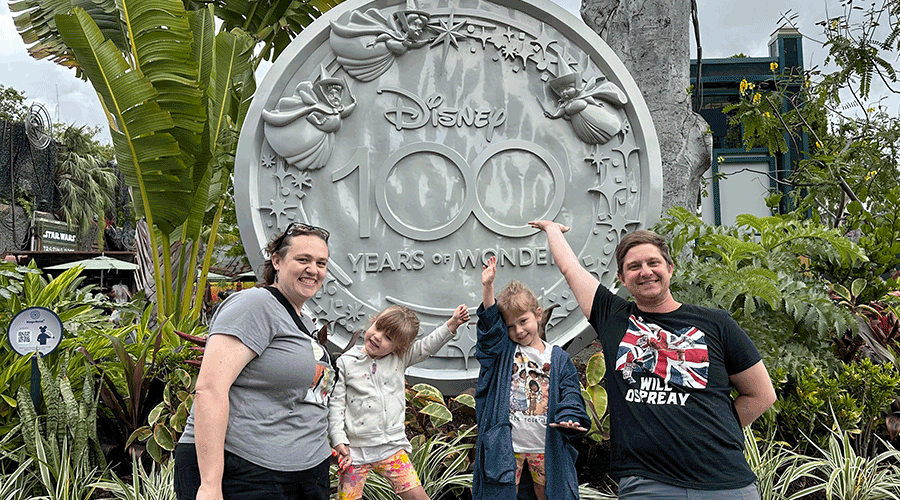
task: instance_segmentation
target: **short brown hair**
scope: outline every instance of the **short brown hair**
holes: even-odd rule
[[[539,302],[533,291],[519,281],[511,281],[500,293],[496,298],[497,306],[504,320],[508,325],[510,319],[519,316],[528,312],[535,311],[540,308]],[[552,311],[553,306],[544,310],[538,324],[538,333],[542,340],[546,340],[546,336],[545,329]]]
[[[652,231],[646,230],[637,230],[624,236],[616,248],[616,258],[618,273],[622,274],[624,261],[628,251],[636,246],[643,244],[652,244],[658,248],[663,258],[669,266],[673,266],[674,263],[669,251],[668,246],[664,238]]]
[[[409,348],[418,334],[420,323],[416,313],[407,307],[399,305],[395,305],[387,308],[380,313],[371,320],[370,324],[383,333],[392,341],[396,344],[397,354],[404,354]]]

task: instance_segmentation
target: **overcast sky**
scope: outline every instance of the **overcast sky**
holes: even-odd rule
[[[821,39],[819,27],[814,24],[826,17],[826,7],[832,16],[838,14],[841,8],[839,0],[792,0],[790,10],[784,5],[789,2],[770,0],[742,1],[730,0],[697,0],[703,58],[728,57],[737,53],[743,53],[752,57],[764,57],[768,55],[767,47],[772,33],[778,26],[783,15],[787,13],[797,14],[796,22],[805,36],[803,45],[805,66],[821,65],[827,52],[814,39]],[[75,78],[74,71],[63,68],[46,60],[38,61],[29,57],[24,44],[14,27],[7,0],[0,0],[0,84],[23,91],[28,99],[42,102],[55,120],[74,124],[107,125],[97,98],[90,85]],[[581,20],[578,11],[580,0],[555,0]],[[898,61],[889,61],[896,66]]]

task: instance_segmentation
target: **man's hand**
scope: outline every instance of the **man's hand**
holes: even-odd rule
[[[546,232],[550,227],[555,226],[559,228],[562,233],[567,232],[570,228],[566,226],[553,221],[545,220],[540,220],[536,221],[530,221],[528,224],[532,227]]]

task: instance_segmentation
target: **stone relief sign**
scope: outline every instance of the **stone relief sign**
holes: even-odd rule
[[[571,226],[568,239],[586,267],[608,286],[615,278],[614,249],[623,233],[656,222],[661,208],[661,169],[656,135],[640,91],[619,60],[597,35],[560,7],[546,1],[428,0],[412,2],[348,0],[316,20],[287,48],[260,84],[240,137],[235,170],[235,193],[243,244],[255,268],[262,264],[261,247],[291,221],[303,221],[331,230],[329,275],[320,293],[307,304],[319,319],[334,322],[332,341],[343,348],[354,330],[366,327],[368,318],[391,304],[403,304],[418,312],[424,334],[446,320],[460,302],[469,305],[473,313],[481,300],[481,266],[492,254],[498,257],[497,290],[515,278],[536,291],[544,307],[556,305],[548,331],[549,341],[562,345],[590,329],[553,261],[544,236],[528,226],[530,219],[552,219]],[[475,324],[461,327],[459,335],[434,357],[409,369],[410,376],[433,381],[468,381],[476,379],[479,366],[474,358]]]

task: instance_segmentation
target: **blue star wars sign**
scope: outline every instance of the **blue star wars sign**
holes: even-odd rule
[[[59,316],[52,311],[42,307],[30,307],[19,312],[11,321],[8,328],[8,337],[11,348],[18,354],[24,356],[36,353],[42,357],[54,351],[59,345],[63,336],[63,326]]]

